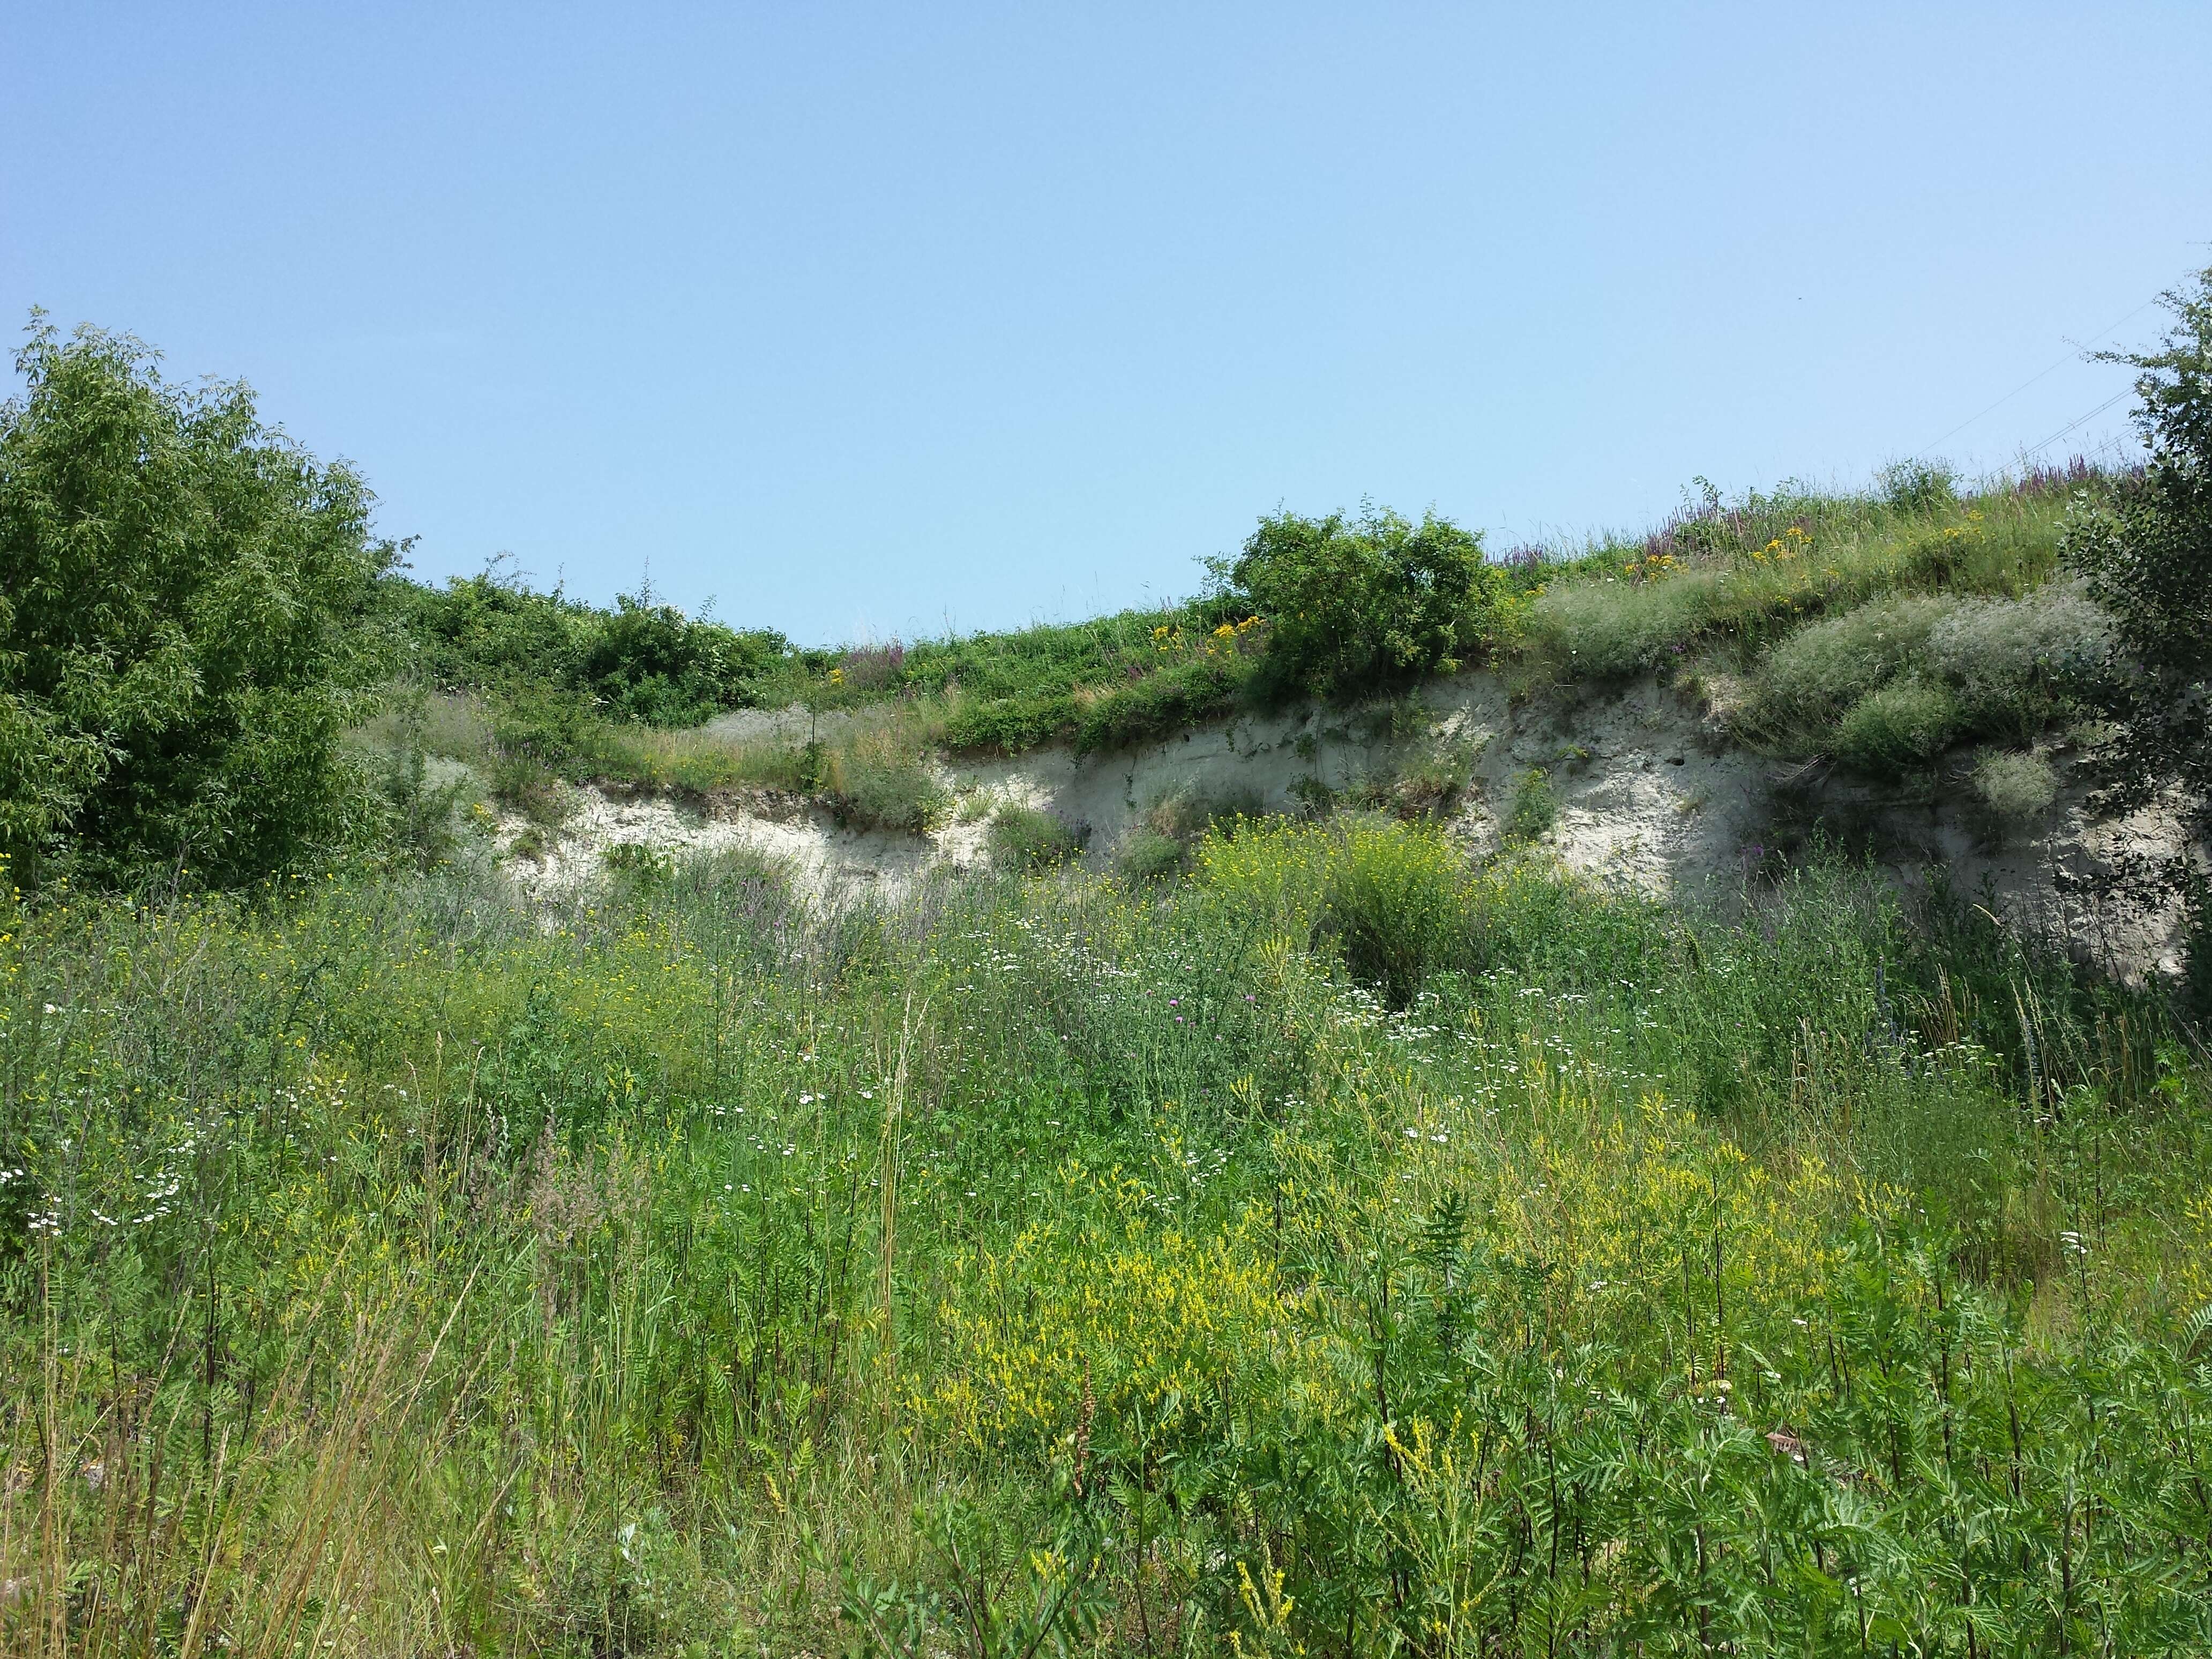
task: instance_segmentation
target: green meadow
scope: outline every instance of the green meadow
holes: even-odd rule
[[[2154,996],[2088,983],[1938,888],[1915,908],[1839,862],[1671,911],[1521,861],[1475,871],[1433,832],[1375,819],[1217,826],[1181,882],[1133,890],[1079,872],[939,885],[897,908],[811,908],[764,867],[653,866],[565,911],[525,914],[492,874],[308,879],[145,907],[64,894],[7,913],[0,1070],[11,1127],[0,1545],[15,1651],[208,1653],[2196,1652],[2212,1642],[2212,1169],[2202,1056]]]

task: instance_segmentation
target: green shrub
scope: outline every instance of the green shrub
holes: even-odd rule
[[[1123,679],[1103,689],[1048,687],[1011,696],[959,700],[944,723],[944,741],[956,751],[1013,754],[1066,737],[1079,755],[1117,749],[1163,737],[1230,710],[1248,670],[1234,654],[1200,654],[1180,660],[1133,663]]]
[[[1125,881],[1136,884],[1168,880],[1181,873],[1188,860],[1187,842],[1140,823],[1127,831],[1115,854],[1115,869]]]
[[[2163,298],[2175,321],[2158,351],[2107,353],[2106,359],[2136,369],[2137,428],[2150,454],[2143,472],[2102,503],[2083,497],[2067,528],[2066,558],[2087,577],[2089,592],[2113,618],[2112,636],[2094,673],[2083,675],[2087,690],[2118,732],[2106,771],[2117,801],[2140,805],[2176,783],[2199,803],[2212,803],[2212,579],[2207,579],[2207,548],[2212,546],[2212,268]]]
[[[1542,769],[1532,768],[1523,773],[1517,781],[1511,806],[1502,826],[1502,835],[1508,845],[1533,842],[1549,830],[1557,820],[1558,803],[1547,773]]]
[[[1391,512],[1370,510],[1354,521],[1338,513],[1319,520],[1284,514],[1263,519],[1235,560],[1212,560],[1210,566],[1224,599],[1263,617],[1269,629],[1262,665],[1262,690],[1278,697],[1302,694],[1334,701],[1407,685],[1434,674],[1453,672],[1485,654],[1511,609],[1506,575],[1484,561],[1480,535],[1431,515],[1416,525]]]
[[[2114,638],[2111,617],[2074,584],[2044,588],[2022,599],[1961,599],[1929,632],[1926,641],[1929,666],[1953,685],[1975,730],[2024,743],[2066,712],[2082,670],[2107,653]]]
[[[1905,671],[1924,662],[1930,632],[1953,611],[1954,602],[1940,598],[1902,596],[1875,602],[1806,626],[1776,646],[1761,664],[1754,680],[1748,723],[1768,734],[1826,734],[1852,706]]]
[[[1395,763],[1387,761],[1347,787],[1344,795],[1349,805],[1364,811],[1383,811],[1408,821],[1446,817],[1473,776],[1466,757],[1443,748]]]
[[[64,851],[96,878],[129,882],[161,871],[218,885],[247,881],[359,840],[374,827],[363,775],[341,739],[362,714],[379,654],[368,620],[376,580],[396,553],[368,539],[370,492],[343,463],[325,466],[259,421],[251,393],[236,383],[179,388],[161,380],[153,351],[134,339],[83,327],[66,341],[40,322],[15,362],[27,391],[0,407],[0,848],[18,881],[36,881],[41,862]]]
[[[447,860],[459,846],[460,814],[475,797],[474,778],[467,768],[443,756],[434,756],[425,737],[429,726],[429,699],[419,688],[402,691],[380,721],[386,738],[376,781],[388,814],[386,835],[391,846],[402,858],[424,871]]]
[[[1427,974],[1452,958],[1465,939],[1468,917],[1463,896],[1467,872],[1458,851],[1435,830],[1398,824],[1354,827],[1345,836],[1330,865],[1328,884],[1316,928],[1317,936],[1335,945],[1353,977],[1376,987],[1392,1008],[1408,1006]]]
[[[1917,672],[1906,674],[1860,699],[1844,716],[1836,729],[1835,746],[1838,757],[1853,769],[1875,775],[1894,776],[1929,762],[1956,741],[1965,726],[1966,712],[1948,684]]]
[[[1226,827],[1231,834],[1238,822],[1261,818],[1267,812],[1264,797],[1258,789],[1243,786],[1217,792],[1202,792],[1186,783],[1156,796],[1146,808],[1140,822],[1154,831],[1188,843],[1218,827]]]
[[[1717,572],[1687,571],[1656,581],[1632,582],[1611,576],[1556,582],[1539,597],[1528,613],[1522,636],[1532,661],[1561,681],[1604,680],[1626,678],[1655,666],[1700,634],[1709,623],[1725,578]]]
[[[1118,687],[1078,710],[1074,721],[1074,749],[1079,755],[1123,748],[1163,737],[1229,710],[1238,683],[1234,671],[1226,662],[1200,659],[1163,669]]]
[[[1187,785],[1164,792],[1151,800],[1125,837],[1116,855],[1116,866],[1125,879],[1139,882],[1162,879],[1180,872],[1188,861],[1194,842],[1212,833],[1232,836],[1242,823],[1261,820],[1266,814],[1265,800],[1255,789],[1234,790],[1220,794],[1206,794]]]
[[[649,590],[641,596],[618,595],[616,611],[598,617],[577,665],[580,684],[618,716],[667,726],[694,725],[726,708],[744,706],[752,701],[752,682],[788,648],[783,635],[770,630],[738,631],[710,621],[691,619],[673,605],[654,602]]]
[[[557,826],[532,818],[522,827],[507,849],[506,856],[510,859],[541,866],[557,846],[559,839]]]
[[[2212,576],[2208,575],[2208,549],[2212,549],[2212,267],[2162,298],[2174,321],[2157,350],[2100,354],[2136,370],[2135,423],[2149,456],[2141,473],[2103,504],[2083,495],[2068,527],[2066,555],[2114,621],[2111,646],[2078,678],[2081,696],[2111,724],[2113,738],[2097,760],[2107,805],[2139,806],[2174,788],[2191,804],[2190,829],[2200,842],[2212,836]],[[2185,856],[2169,861],[2154,878],[2182,902],[2186,939],[2184,993],[2199,1018],[2212,1025],[2212,890],[2196,861]]]
[[[1910,459],[1887,465],[1875,476],[1881,501],[1894,513],[1927,514],[1957,502],[1957,472],[1948,462],[1935,459]]]
[[[2025,485],[1962,501],[1953,500],[1908,509],[1877,497],[1820,495],[1787,489],[1773,496],[1749,494],[1736,507],[1674,526],[1637,544],[1608,544],[1551,571],[1552,579],[1519,621],[1522,673],[1526,679],[1571,681],[1618,678],[1665,666],[1702,646],[1752,653],[1818,617],[1891,594],[1934,591],[2020,597],[2045,583],[2055,568],[2064,498]],[[2104,491],[2110,481],[2093,473],[2086,488]]]
[[[665,851],[646,842],[625,842],[610,844],[601,851],[600,860],[620,890],[633,896],[660,891],[668,885],[675,872],[675,860]]]
[[[994,864],[1000,870],[1020,873],[1036,873],[1079,859],[1089,837],[1089,826],[1073,825],[1054,814],[1024,805],[1010,804],[1000,806],[994,815],[988,830]]]
[[[556,687],[518,682],[491,702],[490,734],[493,755],[489,768],[491,791],[495,798],[538,823],[556,826],[569,811],[572,797],[562,780],[594,775],[603,769],[592,761],[600,748],[599,722],[576,693]]]
[[[837,821],[842,825],[921,833],[941,823],[951,807],[951,797],[931,769],[918,744],[895,728],[864,732],[825,757],[823,795]]]
[[[1162,663],[1161,634],[1203,632],[1218,620],[1200,605],[1157,610],[1125,611],[1074,623],[1042,624],[1018,630],[916,642],[904,648],[898,678],[902,687],[990,702],[1030,703],[1069,694],[1078,685],[1107,685],[1127,678],[1131,671],[1150,672]]]
[[[1923,744],[1980,734],[2023,744],[2068,712],[2077,665],[2104,649],[2110,637],[2109,618],[2071,585],[2045,588],[2019,599],[1903,595],[1883,599],[1807,625],[1771,648],[1753,677],[1750,699],[1735,723],[1744,734],[1801,750],[1836,747],[1869,769],[1889,772],[1932,757]],[[1916,677],[1917,687],[1880,700],[1875,696],[1904,677]]]
[[[2038,819],[2047,814],[2057,799],[2057,778],[2049,759],[2038,754],[1996,751],[1985,756],[1977,765],[1972,775],[1974,787],[1985,804],[2002,818],[2025,822]]]
[[[1077,714],[1073,694],[1062,690],[1039,696],[1001,697],[967,701],[958,704],[945,722],[945,742],[955,751],[1018,754],[1054,739],[1072,725]]]
[[[1419,752],[1398,771],[1389,790],[1385,806],[1402,818],[1412,819],[1448,817],[1467,788],[1473,777],[1472,757],[1462,746],[1440,745]]]
[[[418,672],[441,688],[482,692],[519,680],[572,685],[593,624],[593,611],[559,589],[545,594],[533,591],[502,559],[472,575],[452,577],[440,588],[389,574],[380,586],[381,600],[415,658]]]
[[[752,705],[781,667],[791,647],[774,629],[741,630],[686,614],[645,592],[619,596],[613,611],[599,611],[556,591],[538,593],[511,572],[495,566],[471,576],[452,578],[440,589],[389,577],[382,586],[383,604],[416,655],[422,671],[441,687],[506,695],[556,687],[582,695],[593,708],[616,718],[676,727],[697,723],[724,709]]]

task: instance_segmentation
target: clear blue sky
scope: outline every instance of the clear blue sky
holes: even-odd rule
[[[1730,490],[1794,476],[1856,483],[1884,459],[1934,450],[1972,468],[2000,465],[2123,388],[2125,374],[2068,352],[2212,257],[2212,5],[2040,4],[886,6],[130,5],[13,2],[0,20],[0,306],[134,331],[164,349],[171,374],[242,375],[293,435],[361,466],[425,576],[474,569],[496,551],[595,600],[637,584],[812,641],[1015,624],[1180,595],[1266,511],[1380,502],[1485,527],[1494,544],[1651,520],[1699,473]],[[2054,448],[2055,454],[2124,433],[2124,403]],[[1955,434],[1953,429],[2055,361],[2063,365]],[[2154,335],[2154,308],[2112,337]]]

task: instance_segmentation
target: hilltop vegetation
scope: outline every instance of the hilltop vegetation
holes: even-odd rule
[[[1385,703],[1427,677],[1480,666],[1504,677],[1522,698],[1557,698],[1653,673],[1722,708],[1739,742],[1782,757],[1824,757],[1878,778],[1908,776],[1972,744],[1985,794],[2010,811],[2046,799],[2052,784],[2039,744],[2081,722],[2087,671],[2112,651],[2113,619],[2060,569],[2064,526],[2129,483],[2079,466],[1961,491],[1941,471],[1910,468],[1866,497],[1792,489],[1725,504],[1708,495],[1650,536],[1561,554],[1485,558],[1476,538],[1441,520],[1268,519],[1237,558],[1214,561],[1211,589],[1183,606],[1017,631],[834,651],[799,651],[626,599],[611,615],[479,576],[434,591],[396,583],[423,647],[417,680],[444,689],[441,715],[424,736],[439,754],[471,764],[508,804],[542,812],[564,781],[711,793],[754,785],[818,797],[844,822],[916,830],[939,823],[949,803],[932,775],[932,757],[1005,755],[1059,741],[1080,756],[1146,744],[1237,710]],[[720,680],[714,706],[808,711],[803,720],[739,731],[629,718],[580,667],[626,622],[646,614],[699,656],[743,666]]]

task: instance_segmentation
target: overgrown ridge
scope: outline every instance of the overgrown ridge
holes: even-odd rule
[[[1266,521],[1242,560],[1217,562],[1215,592],[1183,610],[963,641],[760,657],[732,693],[757,704],[683,729],[622,726],[502,675],[501,638],[587,613],[482,581],[454,585],[431,625],[447,684],[414,740],[473,770],[449,780],[503,806],[489,840],[526,890],[541,894],[604,878],[607,864],[738,848],[786,862],[810,892],[897,891],[936,867],[1034,862],[1054,847],[1096,868],[1170,872],[1194,834],[1223,814],[1380,811],[1441,822],[1475,859],[1525,847],[1583,874],[1660,894],[1740,885],[1815,846],[1875,861],[1910,884],[1930,868],[2091,963],[2126,977],[2179,973],[2187,914],[2174,894],[2119,893],[2113,875],[2189,856],[2185,797],[2104,806],[2084,760],[2098,738],[2066,684],[2110,644],[2111,619],[2061,568],[2061,533],[2117,481],[2079,464],[1964,493],[1939,469],[1899,467],[1868,497],[1790,489],[1726,504],[1710,489],[1653,534],[1563,556],[1528,550],[1501,564],[1460,567],[1455,623],[1400,665],[1345,661],[1332,641],[1390,632],[1388,617],[1352,608],[1288,671],[1271,616],[1361,580],[1360,557],[1425,567],[1471,544],[1449,526],[1392,519]],[[659,618],[657,686],[680,682],[684,620],[625,600],[608,638]]]
[[[1474,674],[1430,684],[1405,698],[1370,708],[1218,719],[1129,750],[1081,756],[1054,744],[1004,759],[933,756],[928,769],[949,805],[943,822],[910,832],[840,824],[836,811],[795,793],[758,789],[695,793],[586,785],[550,839],[520,813],[496,820],[489,841],[522,887],[537,896],[591,885],[636,862],[739,848],[787,865],[805,889],[822,899],[902,892],[933,870],[988,867],[1006,857],[992,820],[1041,813],[1066,836],[1069,854],[1103,872],[1134,863],[1180,868],[1179,844],[1224,813],[1314,815],[1361,810],[1437,821],[1474,861],[1519,848],[1582,875],[1662,896],[1697,897],[1756,882],[1815,848],[1871,860],[1904,884],[1923,881],[1930,869],[2024,927],[2066,942],[2084,961],[2125,977],[2179,974],[2184,914],[2176,902],[2131,902],[2101,896],[2095,878],[2132,860],[2170,858],[2185,844],[2183,813],[2172,804],[2112,815],[2098,810],[2075,749],[2062,738],[2029,751],[2033,793],[2025,808],[1990,798],[1970,752],[1929,777],[1899,784],[1845,775],[1824,759],[1784,759],[1745,744],[1700,691],[1646,677],[1595,691],[1516,702],[1497,675]]]
[[[169,386],[130,341],[34,332],[24,398],[0,408],[0,1650],[28,1655],[964,1656],[2203,1655],[2212,1640],[2212,946],[2187,831],[2211,779],[2212,272],[2167,355],[2143,356],[2147,462],[1960,485],[1934,466],[1896,468],[1868,494],[1697,495],[1653,535],[1497,556],[1442,520],[1270,517],[1187,606],[1010,635],[817,652],[635,597],[606,612],[493,577],[420,587],[368,533],[366,488],[261,428],[242,388]]]

